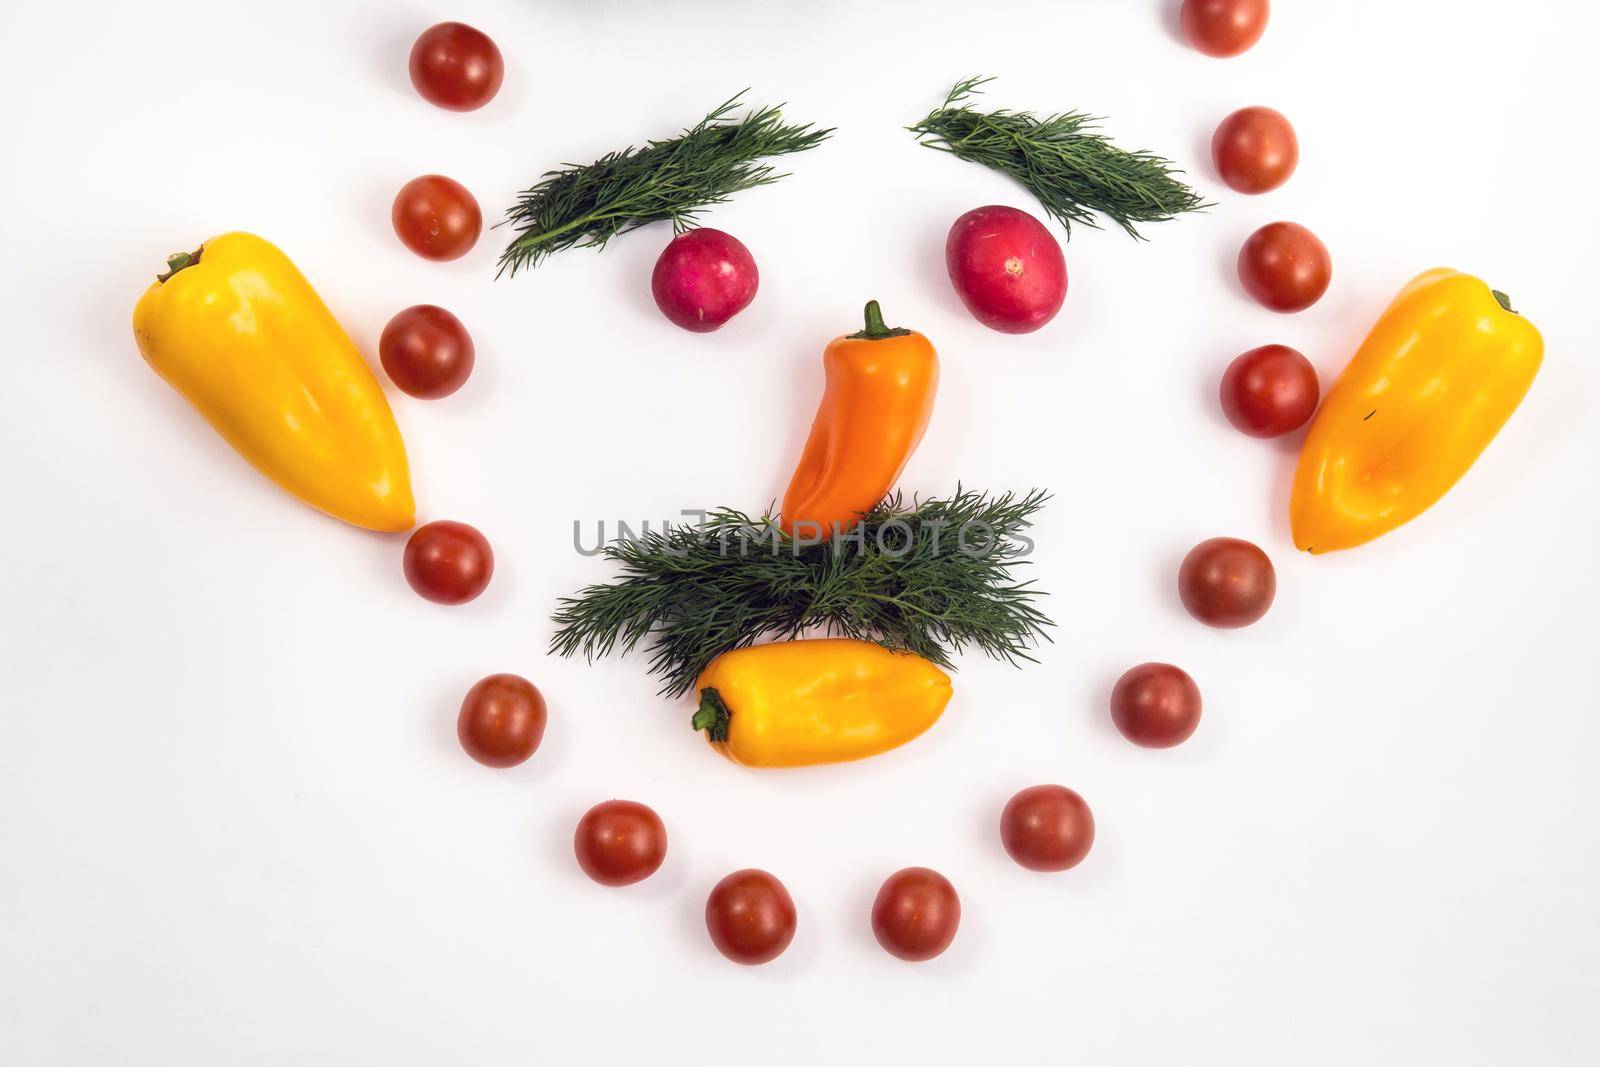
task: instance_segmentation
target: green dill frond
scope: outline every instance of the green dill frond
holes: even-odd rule
[[[1174,176],[1182,173],[1169,160],[1145,151],[1124,151],[1097,130],[1101,119],[1075,111],[1038,118],[1028,112],[976,110],[969,102],[991,78],[974,76],[955,83],[942,105],[910,128],[922,145],[982,164],[1007,175],[1027,189],[1070,234],[1073,223],[1099,228],[1096,213],[1107,217],[1136,239],[1143,239],[1135,224],[1169,220],[1184,212],[1204,210],[1212,206]]]
[[[586,166],[570,165],[545,173],[537,184],[523,192],[505,215],[515,234],[498,261],[500,274],[532,268],[557,251],[573,247],[601,248],[613,237],[655,221],[670,221],[677,231],[689,228],[702,208],[727,201],[732,194],[782,178],[764,158],[809,150],[824,140],[834,131],[782,122],[779,107],[758,108],[737,121],[731,117],[743,92],[716,108],[677,137],[611,153]]]
[[[609,543],[601,553],[622,571],[611,583],[592,585],[559,603],[551,652],[563,656],[582,655],[589,659],[646,647],[651,672],[663,678],[663,694],[682,695],[717,654],[764,639],[783,640],[819,630],[913,652],[949,669],[953,655],[970,646],[1008,662],[1025,661],[1053,624],[1035,605],[1044,593],[1012,576],[1033,546],[1024,533],[1049,497],[1046,492],[988,495],[959,489],[950,499],[903,503],[898,495],[885,499],[842,539],[807,543],[784,536],[770,514],[757,519],[734,509],[718,509],[696,526],[676,526]]]

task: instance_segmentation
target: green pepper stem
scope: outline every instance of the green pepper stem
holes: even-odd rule
[[[706,731],[711,742],[726,742],[728,738],[728,724],[732,714],[716,689],[709,687],[701,691],[701,704],[691,720],[691,727],[697,731]]]
[[[875,299],[866,304],[864,313],[865,327],[862,331],[848,335],[852,339],[878,340],[907,335],[912,331],[902,328],[890,328],[886,326],[879,304]]]
[[[203,245],[191,253],[178,252],[171,255],[167,258],[168,269],[165,273],[157,274],[157,283],[164,283],[179,272],[200,262]]]
[[[1491,290],[1492,295],[1499,304],[1504,310],[1513,314],[1518,314],[1511,305],[1509,296],[1504,292],[1497,290]]]

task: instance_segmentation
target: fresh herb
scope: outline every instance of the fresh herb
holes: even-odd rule
[[[741,93],[715,109],[679,136],[613,152],[586,166],[569,165],[546,173],[535,186],[524,191],[506,215],[517,234],[500,257],[500,273],[535,267],[547,256],[569,247],[603,247],[610,238],[655,221],[670,220],[679,232],[689,227],[702,207],[725,202],[734,193],[781,179],[762,158],[809,150],[827,138],[833,130],[783,123],[779,107],[760,108],[735,121],[729,117],[737,108]]]
[[[976,110],[967,103],[990,78],[974,77],[957,82],[941,105],[911,128],[923,145],[1000,171],[1022,184],[1069,233],[1073,222],[1099,228],[1095,212],[1105,215],[1136,239],[1143,239],[1134,224],[1169,220],[1180,213],[1212,207],[1173,175],[1182,173],[1168,160],[1144,151],[1130,152],[1120,148],[1096,130],[1101,119],[1074,111],[1039,119],[1027,112]]]
[[[648,643],[651,672],[664,678],[663,694],[677,696],[688,691],[703,668],[720,653],[767,637],[786,640],[817,629],[916,653],[948,669],[952,655],[970,645],[1006,662],[1024,661],[1053,624],[1034,604],[1044,593],[1012,577],[1033,545],[1023,532],[1048,498],[1048,493],[987,495],[959,489],[952,498],[903,504],[898,494],[884,501],[843,537],[812,543],[790,539],[768,515],[759,521],[731,508],[712,512],[696,526],[678,526],[608,543],[602,555],[621,566],[623,575],[612,583],[590,586],[559,604],[551,652],[591,659]]]

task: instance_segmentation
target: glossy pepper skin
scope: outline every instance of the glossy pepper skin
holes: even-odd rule
[[[133,325],[140,352],[151,368],[183,395],[247,461],[302,501],[348,523],[379,531],[405,531],[414,524],[414,505],[404,444],[382,390],[359,352],[306,279],[279,249],[260,237],[235,231],[209,240],[195,253],[176,255],[134,308]]]
[[[732,761],[749,767],[789,767],[861,759],[904,744],[927,730],[940,716],[952,695],[951,679],[938,666],[919,656],[889,650],[872,642],[832,638],[777,642],[727,651],[708,665],[695,683],[702,702],[692,721],[693,728],[706,731],[713,748]]]
[[[1509,300],[1475,277],[1443,268],[1424,272],[1400,291],[1329,391],[1303,445],[1291,495],[1290,516],[1294,543],[1304,551],[1320,553],[1361,545],[1421,514],[1460,479],[1512,414],[1531,385],[1542,360],[1543,342],[1535,326],[1510,309]]]
[[[780,524],[787,534],[815,542],[849,529],[886,496],[923,436],[932,412],[939,374],[938,356],[930,342],[918,332],[886,328],[876,300],[866,304],[866,329],[832,341],[823,354],[826,382],[824,395],[799,463],[783,500]]]

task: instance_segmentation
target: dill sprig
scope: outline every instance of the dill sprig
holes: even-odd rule
[[[547,256],[572,246],[602,248],[610,238],[655,221],[670,220],[678,231],[686,229],[704,207],[725,202],[736,192],[777,181],[780,177],[762,158],[810,150],[834,131],[782,122],[779,107],[764,107],[736,121],[728,117],[739,107],[740,92],[677,137],[609,153],[587,166],[571,165],[545,173],[537,184],[521,193],[506,215],[516,234],[500,258],[499,273],[535,267]]]
[[[758,520],[734,509],[718,509],[696,525],[675,526],[608,543],[602,555],[622,568],[619,579],[591,586],[560,602],[550,651],[563,656],[581,654],[590,659],[648,644],[650,672],[663,677],[663,695],[682,696],[714,656],[765,637],[781,641],[818,629],[916,653],[949,669],[952,655],[970,646],[1011,663],[1026,659],[1053,624],[1034,604],[1044,593],[1012,577],[1033,545],[1023,532],[1050,496],[1043,491],[990,495],[958,489],[950,499],[903,503],[898,493],[882,502],[845,537],[809,543],[784,536],[769,514]]]
[[[1073,222],[1099,228],[1095,212],[1105,215],[1136,239],[1143,239],[1134,224],[1169,220],[1180,213],[1212,207],[1173,175],[1184,173],[1168,160],[1145,151],[1130,152],[1114,145],[1106,136],[1095,131],[1102,119],[1075,111],[1038,118],[1028,112],[976,110],[966,102],[993,78],[971,77],[954,84],[943,104],[908,129],[918,135],[919,143],[1001,171],[1023,185],[1070,234]]]

